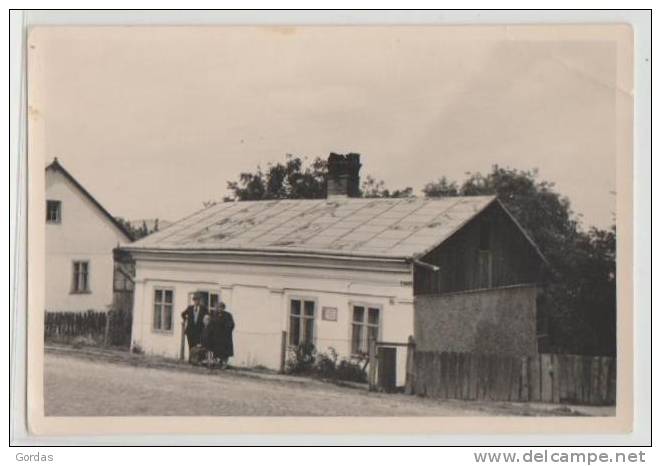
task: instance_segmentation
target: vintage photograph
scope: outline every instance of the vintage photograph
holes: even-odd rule
[[[44,188],[33,229],[43,230],[43,306],[29,308],[38,325],[43,417],[147,417],[152,416],[263,417],[614,417],[620,403],[622,340],[632,338],[617,323],[632,311],[617,304],[621,224],[631,209],[622,212],[621,155],[630,156],[631,100],[631,31],[625,26],[539,26],[36,27],[28,35],[28,113],[31,189]]]

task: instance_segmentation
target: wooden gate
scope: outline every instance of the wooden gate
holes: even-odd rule
[[[415,344],[411,335],[406,343],[381,341],[370,339],[369,344],[369,363],[368,382],[370,391],[380,390],[388,392],[394,392],[397,388],[397,350],[402,349],[406,351],[406,383],[407,391],[411,383],[410,379],[413,373],[413,360]]]
[[[394,392],[396,389],[397,371],[396,373],[397,357],[397,348],[384,346],[379,346],[377,350],[378,370],[377,368],[378,380],[378,384],[379,388],[387,392]]]

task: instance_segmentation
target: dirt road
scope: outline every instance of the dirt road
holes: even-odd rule
[[[532,412],[514,413],[511,408],[493,405],[487,406],[468,402],[431,400],[413,396],[372,393],[362,389],[343,387],[315,380],[301,381],[272,380],[228,372],[186,371],[135,366],[86,359],[72,355],[47,353],[45,359],[44,384],[46,416],[143,416],[148,415],[255,416],[477,416],[522,414],[527,415],[542,414]]]

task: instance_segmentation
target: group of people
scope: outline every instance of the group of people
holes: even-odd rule
[[[227,367],[228,360],[234,354],[232,333],[235,326],[232,314],[226,311],[225,303],[221,302],[209,311],[205,305],[201,302],[200,295],[196,293],[193,297],[193,303],[184,310],[181,315],[187,324],[185,332],[189,349],[189,362],[193,364],[199,364],[209,357],[222,368]]]

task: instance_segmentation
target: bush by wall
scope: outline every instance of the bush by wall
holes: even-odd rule
[[[367,382],[367,376],[364,365],[359,361],[355,361],[344,358],[339,360],[336,350],[331,347],[327,353],[318,353],[313,344],[305,343],[291,349],[286,364],[286,372],[290,374],[307,375],[327,379],[349,381],[363,383]]]
[[[316,347],[311,343],[302,343],[289,349],[289,352],[286,363],[286,373],[293,374],[307,375],[312,374],[316,358]]]

